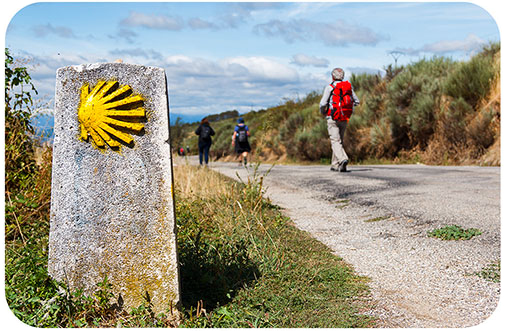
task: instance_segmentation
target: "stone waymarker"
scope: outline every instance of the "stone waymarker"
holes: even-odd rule
[[[179,280],[176,247],[172,168],[169,138],[168,99],[166,79],[164,69],[119,63],[106,63],[65,67],[57,70],[56,88],[52,187],[48,269],[51,276],[69,285],[71,289],[83,288],[89,295],[106,276],[115,294],[120,295],[125,307],[137,307],[149,298],[155,312],[164,312],[170,307],[176,308],[179,303]]]

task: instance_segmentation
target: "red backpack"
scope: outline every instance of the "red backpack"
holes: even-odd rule
[[[339,81],[334,87],[331,83],[333,90],[330,97],[331,101],[331,106],[328,110],[328,116],[331,116],[332,119],[336,121],[349,121],[352,114],[353,108],[352,87],[350,82],[346,81]]]

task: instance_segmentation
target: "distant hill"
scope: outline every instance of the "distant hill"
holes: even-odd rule
[[[205,116],[211,122],[219,121],[225,119],[237,117],[239,114],[237,110],[229,110],[216,114],[188,114],[174,113],[170,113],[170,124],[175,125],[178,118],[180,119],[179,123],[184,124],[200,122]]]
[[[434,57],[399,67],[387,67],[384,74],[361,73],[348,78],[361,102],[355,109],[347,128],[344,143],[347,152],[352,162],[417,162],[442,165],[455,164],[500,165],[500,44],[489,44],[467,61],[458,62],[445,57]],[[250,141],[255,159],[271,162],[281,162],[286,161],[328,163],[332,154],[328,136],[325,118],[319,114],[319,102],[322,95],[313,91],[300,101],[289,100],[284,104],[264,110],[251,112],[241,115],[251,130]],[[211,149],[213,159],[229,160],[235,157],[231,139],[238,115],[210,123],[216,132]],[[198,138],[194,133],[197,123],[174,126],[174,132],[178,132],[177,143],[196,152]]]
[[[206,116],[207,115],[201,114],[191,114],[171,113],[170,111],[170,124],[173,125],[177,122],[177,118],[180,118],[180,122],[183,123],[191,123],[200,122],[202,118]]]

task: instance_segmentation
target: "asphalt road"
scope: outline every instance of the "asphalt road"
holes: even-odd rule
[[[330,172],[327,166],[262,165],[258,169],[258,175],[268,173],[264,178],[268,197],[283,209],[299,228],[306,231],[329,247],[339,256],[354,267],[357,273],[370,278],[371,301],[376,306],[368,313],[379,318],[379,327],[468,327],[483,323],[494,311],[499,301],[500,285],[480,277],[477,273],[500,260],[500,167],[448,167],[417,165],[349,166],[349,173]],[[445,241],[427,236],[428,231],[452,224],[467,228],[478,228],[482,234],[469,240]],[[209,167],[237,180],[237,173],[243,180],[254,173],[254,169],[241,167],[234,163],[215,162]]]

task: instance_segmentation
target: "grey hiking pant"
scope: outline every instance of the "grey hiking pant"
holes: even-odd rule
[[[335,121],[328,117],[327,118],[327,126],[331,144],[332,150],[332,155],[331,168],[338,168],[339,164],[343,161],[349,159],[344,149],[343,144],[344,134],[348,121]]]

